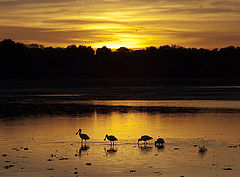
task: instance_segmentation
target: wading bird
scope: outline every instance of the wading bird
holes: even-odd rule
[[[199,146],[199,153],[203,154],[206,153],[207,149],[205,146]]]
[[[156,142],[155,140],[155,146],[164,146],[165,142],[163,138],[158,138]]]
[[[147,141],[153,139],[153,138],[147,135],[144,135],[143,137],[142,135],[140,139],[138,139],[138,143],[139,145],[139,141],[144,141],[144,144],[147,144]]]
[[[83,134],[81,133],[82,131],[80,128],[77,133],[76,132],[76,136],[78,133],[81,139],[83,144],[83,140],[85,140],[85,144],[86,144],[86,140],[90,139],[88,135],[87,134]]]
[[[107,138],[110,142],[112,146],[113,145],[114,147],[114,141],[117,141],[118,140],[115,136],[111,135],[107,136],[109,135],[107,133],[104,139],[104,142]],[[113,143],[113,144],[112,145],[112,143]]]

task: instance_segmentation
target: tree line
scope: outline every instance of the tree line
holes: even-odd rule
[[[139,50],[132,50],[125,47],[121,47],[113,51],[109,48],[105,47],[99,48],[95,51],[92,47],[80,45],[71,45],[65,48],[59,48],[47,47],[37,44],[26,44],[15,42],[10,39],[6,39],[0,42],[0,77],[3,78],[64,78],[180,78],[193,78],[216,77],[240,77],[240,47],[229,46],[224,48],[219,49],[187,48],[174,45],[170,46],[166,45],[158,47],[149,47]]]

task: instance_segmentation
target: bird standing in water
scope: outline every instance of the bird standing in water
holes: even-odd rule
[[[155,140],[155,146],[164,146],[165,142],[163,138],[158,138],[156,142]]]
[[[76,136],[78,133],[81,139],[83,144],[83,140],[85,140],[85,144],[86,144],[86,140],[89,140],[90,138],[87,134],[83,134],[81,133],[82,131],[80,128],[77,133],[76,132]]]
[[[110,142],[112,146],[113,145],[114,147],[114,141],[117,141],[118,140],[115,136],[111,135],[107,136],[109,135],[107,133],[104,139],[104,142],[107,138]]]
[[[144,144],[147,144],[147,141],[153,139],[153,138],[147,135],[144,135],[143,137],[142,135],[140,139],[138,139],[138,143],[139,145],[139,141],[144,141]]]

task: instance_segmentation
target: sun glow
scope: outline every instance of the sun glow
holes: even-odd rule
[[[239,3],[232,0],[230,4],[225,0],[219,4],[217,0],[191,1],[121,1],[117,0],[91,1],[69,1],[55,0],[54,2],[47,0],[43,1],[37,0],[31,1],[23,1],[5,0],[0,6],[1,13],[0,26],[0,39],[9,38],[19,42],[30,43],[39,43],[46,46],[63,47],[72,44],[80,45],[79,44],[92,46],[94,48],[105,46],[112,48],[126,47],[129,48],[144,48],[150,46],[157,46],[171,44],[193,47],[202,47],[206,48],[217,47],[223,47],[227,45],[239,45],[239,34],[240,24],[238,23],[240,15],[239,12]]]
[[[122,47],[126,47],[126,45],[118,44],[109,44],[105,46],[109,48],[116,49]]]

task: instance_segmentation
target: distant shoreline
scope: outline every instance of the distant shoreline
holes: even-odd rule
[[[12,79],[0,78],[0,89],[7,88],[22,88],[20,87],[27,88],[75,88],[94,87],[92,88],[99,87],[163,87],[194,86],[240,86],[240,78],[232,78],[218,77],[216,78],[164,78],[160,79],[132,78],[110,78],[104,79],[100,78],[98,79],[92,78],[70,79],[65,78],[65,79],[56,78],[42,79]]]
[[[83,78],[87,79],[96,80],[100,79],[104,80],[123,79],[136,78],[148,82],[152,79],[161,79],[163,84],[189,84],[198,84],[199,81],[208,84],[207,79],[201,80],[201,78],[225,78],[219,83],[228,84],[235,84],[236,78],[240,79],[240,47],[229,46],[224,48],[211,50],[207,49],[187,48],[174,45],[170,46],[168,45],[157,47],[149,47],[139,50],[132,50],[125,47],[121,47],[114,52],[109,48],[105,47],[99,48],[95,51],[90,46],[72,45],[65,48],[58,48],[46,47],[36,44],[27,45],[22,43],[17,43],[8,38],[0,42],[0,55],[1,59],[0,68],[0,78],[5,79],[19,79],[23,80],[42,79],[50,80],[57,79],[79,79]],[[211,84],[218,84],[219,80],[215,79]],[[173,80],[170,82],[164,82],[167,80]]]

